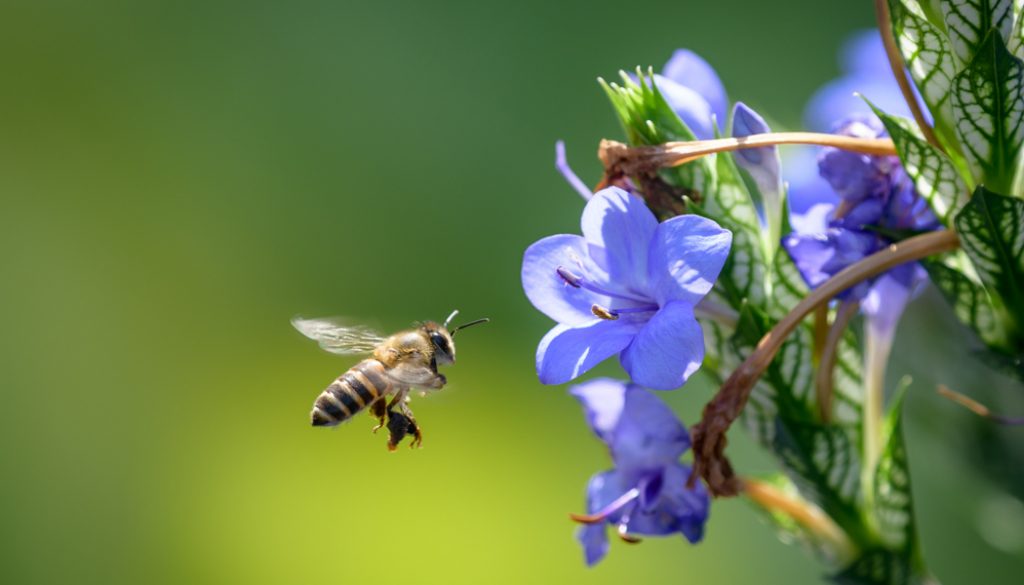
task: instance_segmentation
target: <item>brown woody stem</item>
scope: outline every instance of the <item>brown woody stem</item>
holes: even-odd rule
[[[739,492],[740,485],[724,452],[727,442],[726,433],[745,405],[755,383],[765,371],[785,340],[811,312],[837,295],[855,285],[900,264],[956,249],[959,245],[959,239],[953,230],[943,230],[919,235],[890,246],[846,268],[816,288],[785,316],[760,340],[755,349],[727,380],[704,409],[702,419],[692,430],[695,459],[695,472],[691,477],[691,483],[698,475],[705,480],[712,494],[719,496],[734,496]]]
[[[927,122],[920,105],[911,87],[910,82],[907,77],[905,65],[894,38],[890,22],[890,13],[887,0],[875,0],[875,8],[877,24],[880,31],[893,75],[916,122],[927,141],[941,151],[945,151],[931,127]]]
[[[826,423],[831,422],[833,397],[833,384],[834,370],[838,355],[838,348],[844,333],[851,320],[856,314],[859,308],[859,301],[845,301],[840,304],[823,346],[820,360],[816,374],[816,394],[821,420]]]
[[[871,155],[897,155],[892,139],[886,138],[867,139],[832,134],[808,132],[781,132],[777,133],[756,134],[738,138],[726,138],[698,141],[670,142],[659,145],[631,147],[623,143],[605,139],[601,141],[598,154],[606,169],[606,176],[631,176],[649,173],[658,169],[681,165],[715,153],[788,144],[800,144],[829,146]]]

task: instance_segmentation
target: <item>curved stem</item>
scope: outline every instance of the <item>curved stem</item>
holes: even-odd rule
[[[816,374],[816,394],[821,420],[826,423],[831,422],[833,395],[833,375],[838,355],[838,348],[844,333],[851,320],[856,314],[860,305],[858,301],[844,301],[839,305],[832,325],[828,332],[822,351],[820,360]]]
[[[846,534],[835,522],[818,507],[803,499],[788,493],[769,483],[745,477],[742,481],[743,493],[755,503],[771,512],[779,512],[791,518],[806,531],[828,545],[837,557],[836,561],[841,565],[853,557],[855,547]]]
[[[695,455],[695,473],[690,477],[693,482],[698,474],[706,481],[711,492],[717,496],[730,496],[738,494],[737,480],[724,451],[727,444],[726,433],[745,405],[754,385],[767,368],[787,337],[798,327],[805,317],[817,308],[848,288],[900,264],[956,249],[959,245],[959,239],[953,230],[943,230],[919,235],[888,247],[843,270],[815,289],[774,326],[759,342],[756,348],[726,381],[704,409],[702,419],[693,429],[693,447]]]
[[[945,152],[931,126],[927,123],[920,105],[907,78],[906,69],[892,32],[890,14],[887,0],[875,0],[876,18],[891,69],[896,81],[915,120],[927,141],[941,151]]]
[[[630,147],[620,142],[605,139],[600,142],[599,154],[608,175],[622,174],[630,176],[663,168],[681,165],[715,153],[788,144],[801,144],[827,146],[873,155],[897,155],[894,145],[890,138],[859,138],[825,133],[803,132],[781,132],[777,133],[754,134],[738,138],[726,138],[698,141],[670,142],[659,145]]]

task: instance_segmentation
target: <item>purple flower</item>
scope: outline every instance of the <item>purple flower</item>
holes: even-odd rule
[[[910,117],[911,113],[893,76],[879,32],[875,28],[858,33],[846,42],[841,51],[842,76],[821,87],[810,100],[804,112],[805,124],[811,130],[822,132],[833,132],[837,122],[851,118],[876,119],[872,111],[857,93],[866,97],[883,110],[897,116]],[[785,166],[785,177],[789,185],[788,198],[793,214],[794,228],[809,221],[820,225],[823,214],[822,204],[835,204],[838,200],[830,193],[828,183],[818,174],[816,149],[811,147],[796,147],[789,150]]]
[[[609,449],[615,468],[592,476],[587,487],[587,515],[573,517],[587,524],[579,530],[577,537],[583,547],[586,562],[590,567],[600,561],[608,552],[606,525],[616,526],[619,536],[630,542],[637,542],[636,535],[664,536],[680,532],[691,544],[701,540],[709,511],[709,496],[699,481],[692,490],[685,487],[691,470],[678,461],[690,445],[689,433],[666,405],[653,394],[635,385],[601,378],[574,387],[569,391],[583,403],[588,424]]]
[[[895,157],[866,155],[829,147],[822,149],[818,159],[820,176],[827,182],[831,196],[838,196],[838,205],[829,205],[829,211],[818,218],[825,225],[815,226],[806,221],[793,233],[783,239],[783,243],[808,285],[814,288],[840,271],[889,245],[898,235],[938,229],[939,223]],[[918,263],[908,263],[894,268],[843,293],[842,298],[861,301],[863,311],[880,331],[891,330],[906,305],[926,280],[926,273]],[[879,121],[874,117],[848,120],[840,126],[837,133],[875,139],[885,134]]]
[[[701,365],[704,355],[702,331],[694,316],[694,306],[710,291],[729,253],[732,235],[710,220],[694,215],[677,216],[660,224],[639,197],[613,187],[597,192],[584,208],[581,221],[583,235],[554,235],[538,241],[526,250],[521,271],[524,292],[535,307],[558,323],[541,341],[536,356],[537,375],[544,384],[560,384],[572,380],[612,355],[619,354],[622,365],[636,383],[655,389],[679,388]]]
[[[688,49],[677,49],[662,70],[661,74],[655,74],[654,79],[659,91],[677,114],[698,139],[714,139],[716,121],[720,126],[726,122],[728,102],[724,87],[713,68],[703,59]]]

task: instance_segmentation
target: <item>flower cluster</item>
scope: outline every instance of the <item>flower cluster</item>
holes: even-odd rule
[[[539,240],[525,251],[521,282],[531,303],[558,323],[542,340],[537,351],[537,371],[542,382],[553,385],[568,382],[615,354],[636,385],[601,378],[575,387],[570,392],[582,401],[591,428],[608,446],[616,468],[593,476],[587,487],[587,515],[576,518],[587,525],[578,532],[588,566],[605,557],[608,547],[605,524],[613,524],[623,539],[634,543],[637,535],[665,535],[680,532],[692,543],[701,539],[710,501],[701,483],[687,488],[690,472],[678,459],[689,447],[688,431],[659,399],[639,385],[666,390],[680,387],[700,366],[704,357],[703,334],[693,311],[711,289],[729,254],[731,234],[710,220],[694,215],[681,215],[659,223],[639,196],[614,187],[595,193],[586,205],[581,219],[582,235],[557,235]]]
[[[691,446],[687,430],[666,405],[652,393],[634,385],[603,378],[572,387],[571,392],[583,405],[590,428],[608,446],[615,468],[593,475],[587,486],[587,515],[575,517],[586,525],[577,532],[588,565],[593,565],[605,556],[609,547],[606,525],[615,526],[619,536],[630,542],[636,542],[636,535],[664,536],[680,532],[690,543],[697,543],[703,536],[703,528],[708,516],[709,496],[699,481],[693,489],[686,488],[691,469],[679,463],[679,458]]]

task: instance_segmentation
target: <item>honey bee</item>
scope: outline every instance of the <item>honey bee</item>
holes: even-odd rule
[[[366,407],[378,421],[373,433],[387,425],[390,435],[387,449],[393,451],[405,436],[412,434],[411,448],[422,445],[422,432],[408,406],[408,395],[414,388],[425,391],[441,389],[446,383],[446,377],[438,372],[438,366],[454,363],[456,355],[453,337],[459,330],[490,321],[483,318],[449,329],[450,322],[458,313],[457,309],[441,324],[429,320],[413,329],[402,331],[385,338],[367,327],[346,325],[336,318],[316,319],[294,318],[291,323],[302,334],[318,342],[320,347],[329,352],[342,355],[371,353],[372,357],[364,359],[332,382],[315,400],[311,413],[312,426],[334,426],[351,418]]]

